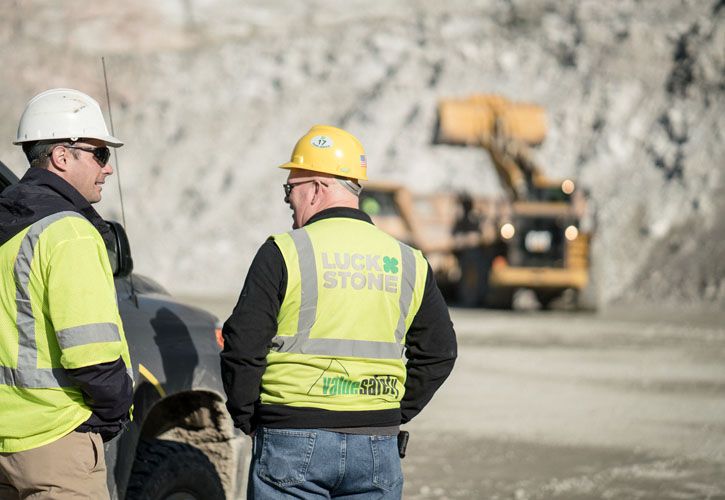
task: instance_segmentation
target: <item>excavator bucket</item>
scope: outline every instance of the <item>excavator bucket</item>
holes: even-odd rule
[[[435,142],[441,144],[468,145],[479,145],[495,136],[500,136],[521,141],[529,145],[536,145],[544,140],[546,133],[546,121],[544,108],[533,104],[512,102],[498,95],[478,94],[465,99],[441,99],[438,105],[438,124]]]

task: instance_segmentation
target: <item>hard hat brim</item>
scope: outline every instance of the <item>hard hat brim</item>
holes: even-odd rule
[[[285,169],[304,169],[304,167],[292,162],[288,162],[278,166],[278,168]]]
[[[325,172],[321,170],[309,169],[302,165],[297,164],[293,162],[288,162],[278,166],[278,168],[283,169],[289,170],[294,169],[303,170],[307,170],[311,172],[316,172],[327,173],[337,177],[351,179],[359,181],[367,181],[368,179],[367,175],[362,175],[358,177],[351,177],[340,172]]]
[[[124,145],[124,142],[113,136],[110,135],[106,136],[86,136],[77,139],[94,139],[102,141],[108,146],[116,148]],[[30,139],[16,140],[11,143],[17,145],[21,145],[28,142],[53,141],[56,140],[58,141],[69,140],[72,138],[64,138]]]
[[[117,138],[109,135],[110,136],[108,136],[104,138],[96,138],[103,141],[109,146],[114,147],[120,147],[124,145],[124,142]]]

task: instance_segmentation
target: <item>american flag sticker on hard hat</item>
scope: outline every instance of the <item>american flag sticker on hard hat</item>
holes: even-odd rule
[[[366,169],[367,167],[366,155],[360,155],[360,160],[361,168]]]

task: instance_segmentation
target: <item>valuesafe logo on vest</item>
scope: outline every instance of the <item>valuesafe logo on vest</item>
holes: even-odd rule
[[[389,375],[373,375],[356,380],[351,379],[348,371],[340,360],[333,359],[323,373],[308,389],[307,394],[312,394],[326,396],[342,396],[346,395],[365,396],[382,396],[386,399],[399,400],[401,387],[397,378]]]
[[[372,377],[363,379],[359,381],[354,381],[341,376],[335,377],[323,377],[323,395],[327,396],[344,395],[369,395],[373,396],[382,395],[389,395],[397,399],[399,395],[398,382],[396,378],[389,376],[376,375]]]
[[[323,252],[321,256],[323,270],[323,288],[351,288],[356,290],[369,289],[374,289],[391,293],[397,293],[399,289],[399,261],[396,257],[366,254],[336,252],[332,253]]]

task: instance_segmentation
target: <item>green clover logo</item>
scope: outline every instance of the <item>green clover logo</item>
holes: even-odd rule
[[[389,272],[394,274],[398,272],[398,259],[391,257],[384,256],[383,259],[383,268],[385,272]]]

